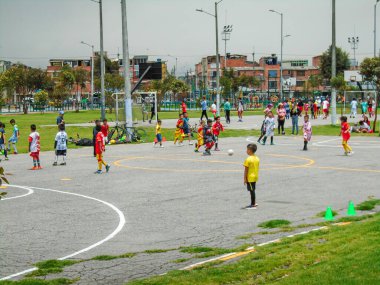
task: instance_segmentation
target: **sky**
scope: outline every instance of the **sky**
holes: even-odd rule
[[[84,41],[94,45],[99,50],[99,5],[91,0],[0,0],[0,58],[16,62],[21,62],[34,67],[46,68],[49,58],[89,58],[91,53],[90,48],[79,43]],[[267,10],[273,9],[284,14],[284,35],[291,35],[284,40],[283,59],[308,59],[325,51],[331,43],[331,0],[224,0],[218,5],[219,33],[225,24],[233,25],[231,40],[227,42],[227,52],[235,54],[245,54],[252,61],[252,52],[255,51],[255,60],[273,53],[280,54],[280,16]],[[169,71],[175,64],[175,56],[178,60],[178,74],[183,74],[190,69],[194,70],[194,66],[203,56],[215,54],[215,18],[195,10],[200,8],[214,14],[214,1],[208,0],[127,0],[127,10],[130,56],[148,54],[150,60],[160,59],[168,61]],[[347,38],[359,36],[359,45],[356,53],[359,63],[363,58],[373,56],[374,0],[336,0],[337,44],[353,56],[352,50]],[[121,10],[120,0],[103,0],[104,46],[110,57],[117,57],[118,52],[122,55]],[[380,5],[378,5],[378,35],[380,39]],[[224,43],[219,36],[220,54],[224,54]],[[380,50],[380,40],[378,40],[376,49]]]

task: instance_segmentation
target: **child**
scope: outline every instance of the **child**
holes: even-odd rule
[[[7,149],[5,143],[6,139],[5,130],[5,123],[4,125],[1,121],[0,123],[0,151],[4,154],[5,160],[9,160],[8,156],[7,155]]]
[[[238,98],[238,104],[237,108],[238,116],[239,120],[238,118],[238,122],[243,122],[243,118],[244,106],[242,100],[242,98]]]
[[[255,188],[256,190],[256,183],[258,180],[259,167],[260,161],[258,157],[255,154],[257,150],[257,145],[255,144],[250,144],[248,145],[247,146],[247,154],[250,155],[246,159],[244,163],[245,170],[244,173],[244,185],[246,185],[251,197],[251,203],[250,205],[245,208],[247,209],[256,209],[258,205],[256,203]]]
[[[197,143],[195,145],[195,150],[193,151],[198,152],[199,152],[199,148],[204,144],[203,135],[203,130],[205,125],[205,121],[203,120],[202,120],[198,129],[197,136]]]
[[[217,116],[216,118],[216,122],[213,124],[212,129],[214,135],[215,141],[215,151],[220,151],[218,147],[218,138],[220,134],[220,132],[224,131],[224,128],[220,121],[220,116]]]
[[[12,143],[14,150],[14,154],[18,154],[17,148],[16,145],[20,136],[19,130],[14,119],[12,119],[11,118],[10,123],[13,127],[13,131],[12,135],[8,141],[8,151],[10,151],[10,144]]]
[[[290,106],[287,99],[286,101],[285,99],[284,105],[283,103],[286,113],[286,119],[290,119]]]
[[[179,139],[179,143],[178,146],[182,146],[183,145],[184,135],[183,124],[184,126],[183,118],[183,114],[180,114],[176,125],[176,129],[174,137],[174,144],[176,144]]]
[[[58,164],[58,157],[61,156],[62,156],[63,161],[62,162],[60,165],[66,165],[66,160],[65,162],[67,150],[67,134],[65,131],[65,125],[63,124],[59,124],[58,126],[59,132],[56,134],[54,146],[55,150],[55,155],[56,153],[54,164],[53,162],[53,166],[57,166]]]
[[[304,146],[303,150],[306,151],[307,151],[307,147],[308,143],[311,139],[312,133],[312,128],[311,124],[309,120],[309,116],[307,115],[305,116],[304,117],[304,123],[303,127],[304,137]]]
[[[309,107],[310,107],[309,103],[306,102],[304,105],[304,109],[305,115],[308,115]]]
[[[263,120],[261,128],[261,134],[257,142],[260,143],[261,143],[261,139],[265,136],[266,131],[265,126],[265,121],[267,117],[267,114],[265,114],[264,120]]]
[[[96,152],[96,157],[98,161],[98,170],[94,173],[97,174],[102,174],[102,165],[104,165],[106,169],[107,174],[108,173],[110,168],[110,165],[105,163],[103,159],[103,152],[105,152],[104,135],[101,131],[101,127],[102,126],[98,125],[96,127],[97,132],[96,139],[96,146],[95,144]]]
[[[210,111],[212,112],[214,119],[214,121],[216,121],[217,107],[216,101],[214,101],[214,102],[211,106]]]
[[[36,130],[36,125],[34,124],[32,124],[30,128],[31,128],[31,134],[30,134],[28,139],[29,143],[29,149],[30,155],[33,159],[33,168],[30,169],[32,170],[38,170],[42,169],[42,168],[40,164],[39,154],[40,150],[40,136],[38,132]]]
[[[156,140],[158,140],[154,142],[154,148],[158,142],[160,144],[160,148],[161,148],[165,147],[162,145],[162,141],[161,126],[162,121],[160,120],[157,121],[156,130]]]
[[[98,128],[100,132],[101,130],[101,121],[99,120],[95,120],[95,127],[93,129],[93,140],[92,138],[93,144],[93,154],[95,158],[96,156],[96,135],[97,137],[98,130]],[[99,125],[99,129],[98,127]]]
[[[271,145],[274,145],[273,141],[275,124],[274,116],[272,112],[270,110],[268,113],[268,117],[266,118],[264,123],[266,132],[263,140],[260,144],[265,145],[268,136],[271,140]]]
[[[193,145],[193,143],[191,141],[191,133],[189,121],[188,113],[184,112],[186,113],[183,113],[183,132],[184,136],[186,136],[188,137],[189,145]]]
[[[101,127],[101,132],[102,132],[104,136],[105,142],[106,144],[108,141],[108,139],[109,127],[107,119],[104,119],[103,121],[103,125]]]
[[[314,115],[313,119],[317,119],[318,113],[318,104],[316,100],[313,104]]]
[[[214,145],[214,137],[212,131],[212,120],[210,119],[207,120],[207,125],[204,127],[203,132],[204,142],[205,146],[205,150],[203,154],[204,155],[211,155],[211,153],[210,151]]]
[[[340,119],[341,123],[341,130],[340,135],[342,135],[342,145],[344,149],[344,154],[350,156],[354,153],[352,150],[352,148],[348,145],[348,141],[350,138],[350,126],[347,122],[347,118],[346,116],[342,116]]]

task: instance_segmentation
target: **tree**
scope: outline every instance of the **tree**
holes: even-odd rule
[[[349,54],[342,49],[338,47],[336,49],[336,72],[337,76],[339,75],[343,75],[344,71],[348,69],[350,65],[349,58]],[[321,61],[320,70],[322,75],[324,79],[331,79],[332,75],[331,71],[332,59],[332,48],[330,45],[329,49],[322,54]]]
[[[338,75],[340,76],[334,77],[331,80],[331,86],[337,90],[339,95],[342,97],[340,98],[344,98],[344,91],[346,91],[348,86],[342,75]],[[343,116],[343,104],[341,104],[341,116]],[[340,100],[342,101],[344,100]],[[344,102],[340,102],[342,103]]]
[[[322,79],[320,75],[311,75],[308,80],[309,84],[309,85],[312,89],[312,90],[314,94],[315,89],[319,87],[322,83]]]
[[[376,86],[377,93],[380,89],[380,57],[376,57],[374,58],[365,58],[362,63],[360,67],[360,73],[364,76],[366,81],[368,81],[373,82]],[[376,131],[376,127],[378,111],[379,103],[380,103],[379,94],[377,94],[377,100],[375,108],[375,116],[374,120],[373,129],[374,133]]]
[[[45,106],[47,104],[48,98],[48,93],[44,90],[40,90],[34,94],[34,102],[39,105],[41,106]]]
[[[81,98],[82,89],[86,86],[85,84],[88,78],[89,74],[85,69],[81,68],[78,68],[73,70],[73,74],[75,83],[77,87],[77,97],[76,112],[79,112],[79,109]]]
[[[110,73],[114,74],[118,74],[120,66],[118,61],[112,61],[106,56],[104,56],[105,68],[105,74]],[[100,55],[98,56],[96,56],[94,62],[94,74],[95,76],[100,78]]]
[[[54,87],[53,93],[52,91],[49,96],[53,101],[55,107],[61,107],[63,102],[70,94],[70,90],[60,83]]]
[[[112,74],[110,73],[106,73],[104,78],[105,82],[105,93],[106,107],[107,105],[111,114],[115,103],[114,99],[112,98],[112,94],[119,91],[119,90],[123,90],[124,86],[124,78],[120,75],[117,73]],[[100,80],[98,77],[95,81],[95,86],[100,89]]]

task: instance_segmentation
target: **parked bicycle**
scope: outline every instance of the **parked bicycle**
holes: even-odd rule
[[[108,136],[108,142],[115,141],[116,143],[119,142],[125,143],[132,142],[142,143],[147,141],[147,136],[146,132],[143,128],[137,127],[127,127],[126,124],[122,124],[124,125],[118,125],[114,127],[110,128]]]

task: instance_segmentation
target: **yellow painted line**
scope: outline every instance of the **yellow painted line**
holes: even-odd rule
[[[0,189],[7,189],[7,186],[0,186]]]
[[[237,258],[243,256],[244,256],[253,252],[255,252],[255,249],[250,249],[252,250],[248,250],[241,252],[239,252],[229,256],[227,256],[223,258],[217,259],[221,261],[226,261]]]
[[[63,181],[71,181],[73,179],[67,178],[63,178],[59,180]]]

